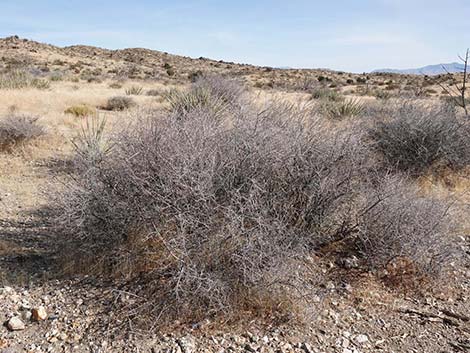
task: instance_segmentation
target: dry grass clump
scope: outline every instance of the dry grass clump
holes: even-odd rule
[[[34,78],[32,75],[25,71],[17,70],[12,70],[4,73],[0,75],[0,89],[20,89],[29,87],[44,90],[50,88],[50,83],[47,79]]]
[[[25,115],[10,114],[0,119],[0,151],[8,151],[29,141],[44,135],[46,133],[45,128],[37,124],[38,117],[36,117]]]
[[[322,279],[314,256],[332,244],[344,244],[338,255],[357,253],[369,269],[385,267],[396,257],[406,257],[422,272],[438,272],[446,257],[448,232],[443,226],[445,213],[441,206],[412,192],[378,182],[383,177],[372,174],[366,160],[367,155],[359,134],[330,129],[308,109],[277,102],[258,109],[247,102],[241,107],[242,90],[239,94],[217,81],[213,84],[196,82],[190,93],[205,91],[204,104],[175,105],[173,110],[162,116],[149,112],[127,129],[106,139],[102,123],[90,124],[76,143],[76,173],[57,201],[63,211],[58,221],[63,230],[73,238],[67,238],[67,252],[72,254],[69,265],[83,265],[86,272],[116,280],[130,280],[142,300],[132,313],[145,313],[144,317],[158,324],[177,318],[181,321],[199,320],[217,315],[236,316],[243,311],[256,315],[271,310],[282,317],[308,306],[308,301]],[[224,110],[213,110],[222,101],[223,92],[235,92],[224,97]]]
[[[139,86],[134,86],[126,88],[125,93],[127,95],[141,95],[143,92],[143,88]]]
[[[96,110],[86,105],[75,105],[77,106],[72,106],[66,109],[63,113],[73,115],[76,117],[82,117],[93,116],[96,114]]]
[[[120,96],[117,96],[109,98],[106,104],[103,108],[103,109],[111,111],[123,111],[133,107],[137,104],[136,103],[131,97]]]
[[[415,102],[402,102],[388,108],[385,112],[385,116],[375,119],[373,125],[369,130],[369,136],[372,141],[372,146],[378,153],[384,166],[388,168],[409,173],[415,176],[423,175],[433,167],[445,167],[456,170],[468,166],[470,162],[470,124],[465,121],[461,121],[453,108],[445,104],[426,105]]]

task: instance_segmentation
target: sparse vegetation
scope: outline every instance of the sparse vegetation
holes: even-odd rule
[[[13,70],[0,75],[0,89],[18,89],[32,87],[30,88],[42,89],[42,90],[50,88],[50,83],[47,79],[35,78],[28,73],[24,71],[18,70]]]

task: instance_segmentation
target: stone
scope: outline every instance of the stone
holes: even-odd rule
[[[196,346],[194,341],[191,337],[187,336],[177,340],[177,342],[183,353],[191,353],[195,351],[196,350]]]
[[[31,311],[29,310],[25,310],[21,312],[21,319],[25,321],[31,321],[32,315]]]
[[[363,334],[360,334],[355,337],[355,341],[360,344],[363,344],[369,341],[368,336]]]
[[[25,325],[24,323],[19,317],[15,316],[16,317],[12,317],[9,321],[8,319],[7,325],[8,329],[12,331],[18,331],[23,330],[25,329]]]
[[[302,342],[301,349],[306,353],[313,353],[311,346],[308,343],[304,342],[303,344]]]
[[[35,321],[43,321],[47,319],[47,312],[43,306],[39,306],[41,307],[34,308],[32,311],[32,316]]]

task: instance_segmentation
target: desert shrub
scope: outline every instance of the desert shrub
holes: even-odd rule
[[[367,203],[375,206],[371,211],[363,214],[358,222],[357,236],[356,243],[360,254],[365,260],[368,267],[372,269],[386,270],[390,276],[408,277],[410,279],[425,275],[434,275],[438,274],[451,263],[451,259],[456,255],[456,244],[454,223],[449,213],[449,203],[445,201],[422,196],[415,186],[409,184],[402,179],[388,177],[373,191],[369,190],[366,194]]]
[[[319,275],[311,259],[311,250],[332,238],[341,236],[351,216],[361,162],[360,144],[344,132],[333,132],[325,128],[306,111],[287,104],[271,104],[258,111],[247,107],[243,112],[225,113],[214,120],[214,111],[203,107],[182,112],[184,118],[174,118],[178,110],[164,116],[144,116],[131,128],[111,138],[108,144],[113,146],[104,153],[96,152],[99,143],[94,143],[94,152],[88,154],[86,144],[77,156],[78,173],[71,181],[68,192],[61,194],[61,209],[66,210],[58,221],[66,232],[75,236],[67,245],[74,246],[74,260],[91,259],[89,268],[100,268],[101,275],[139,280],[140,297],[145,298],[144,310],[160,318],[199,319],[222,313],[228,316],[238,309],[275,303],[274,307],[292,312],[295,306],[315,290]]]
[[[0,150],[6,151],[10,150],[16,146],[21,145],[29,141],[39,137],[45,134],[45,129],[37,123],[38,118],[36,117],[25,115],[10,114],[0,119]]]
[[[34,88],[42,90],[46,90],[50,88],[50,81],[49,81],[45,79],[41,79],[35,78],[30,81],[30,86]]]
[[[388,106],[387,115],[375,120],[368,133],[372,143],[372,147],[379,155],[383,164],[387,168],[409,173],[415,176],[421,175],[429,171],[431,167],[447,167],[453,169],[457,169],[470,165],[470,129],[468,124],[459,120],[453,108],[446,104],[426,105],[413,102],[404,102],[394,106]]]
[[[354,117],[362,115],[364,111],[364,106],[362,102],[357,99],[348,99],[341,101],[327,101],[323,102],[320,106],[320,111],[325,115],[330,118],[335,119],[342,119],[348,117]]]
[[[103,109],[113,111],[123,111],[128,109],[136,105],[135,101],[130,97],[120,96],[117,96],[109,98],[106,104],[103,108]]]
[[[334,90],[326,88],[317,88],[313,90],[312,91],[311,99],[327,100],[326,101],[340,102],[344,100],[344,97],[338,92]]]
[[[125,90],[125,94],[128,95],[141,95],[143,92],[143,88],[138,86],[133,86],[131,87],[130,87]]]
[[[66,114],[70,114],[75,116],[76,117],[81,117],[92,116],[96,114],[96,113],[95,109],[90,107],[86,105],[75,105],[77,106],[72,106],[68,108],[63,112]]]

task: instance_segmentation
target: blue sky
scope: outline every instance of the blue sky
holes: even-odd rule
[[[387,67],[400,68],[414,67],[437,63],[456,61],[457,55],[470,45],[470,0],[329,0],[325,1],[307,0],[251,0],[225,1],[207,0],[167,1],[135,0],[131,1],[107,0],[0,0],[0,36],[16,35],[57,45],[87,44],[109,48],[144,47],[194,57],[200,56],[261,65],[317,68],[324,67],[340,70],[358,72]]]

